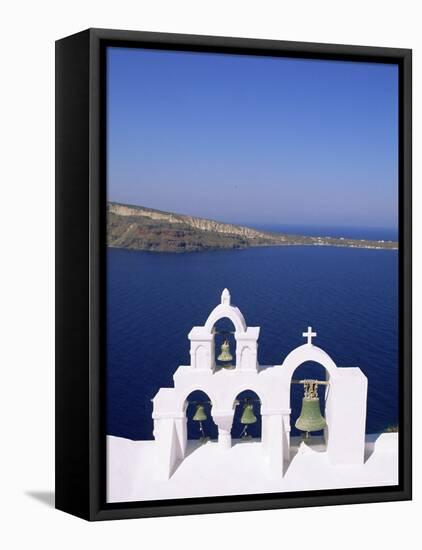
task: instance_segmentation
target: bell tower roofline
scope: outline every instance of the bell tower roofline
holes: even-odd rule
[[[246,332],[247,326],[244,318],[240,310],[235,305],[231,304],[231,296],[229,291],[226,287],[221,294],[221,303],[216,306],[210,314],[207,319],[204,326],[207,330],[211,332],[216,322],[222,318],[227,318],[231,320],[235,327],[236,333],[241,332]]]
[[[188,335],[190,342],[191,366],[196,369],[214,371],[215,367],[215,325],[220,319],[227,318],[233,323],[235,329],[234,334],[234,338],[236,341],[236,369],[243,370],[258,371],[257,348],[257,342],[259,335],[260,327],[247,327],[245,320],[241,312],[235,305],[231,304],[231,298],[229,290],[226,287],[221,294],[221,302],[211,312],[203,326],[194,326],[191,330]]]
[[[225,288],[222,293],[221,296],[221,304],[224,305],[230,305],[231,303],[231,297],[230,293],[227,288]]]

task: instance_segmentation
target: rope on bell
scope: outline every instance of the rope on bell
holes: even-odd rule
[[[330,382],[326,381],[322,381],[313,379],[305,379],[301,380],[292,380],[292,384],[304,384],[304,398],[314,399],[318,398],[318,385],[323,385],[328,386]]]

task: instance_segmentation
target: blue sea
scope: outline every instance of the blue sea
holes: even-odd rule
[[[261,326],[259,342],[259,362],[264,365],[279,364],[292,349],[303,343],[302,333],[310,324],[318,334],[314,342],[328,353],[338,366],[360,367],[368,378],[367,433],[376,433],[398,422],[398,251],[344,248],[291,246],[177,254],[144,252],[115,249],[108,249],[107,360],[107,433],[132,439],[152,439],[152,399],[160,387],[172,387],[172,375],[180,364],[189,364],[189,342],[187,336],[193,325],[203,325],[211,310],[219,303],[222,290],[226,287],[230,290],[233,302],[241,309],[249,326]],[[324,377],[323,367],[307,362],[296,371],[295,377]],[[297,386],[292,388],[292,424],[300,414],[301,389]],[[243,408],[237,407],[232,433],[236,438],[241,432],[240,416]],[[255,402],[254,407],[258,422],[250,427],[250,434],[260,436],[259,403]],[[199,437],[199,424],[188,420],[189,437]],[[203,423],[208,436],[216,437],[217,432],[212,420]],[[363,238],[396,238],[379,231],[376,237],[366,234]],[[191,400],[207,399],[196,391]],[[195,411],[190,404],[187,412],[189,420]],[[324,401],[321,395],[321,406],[324,413]],[[223,324],[220,328],[232,330]]]

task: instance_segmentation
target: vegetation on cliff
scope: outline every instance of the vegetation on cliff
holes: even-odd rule
[[[397,249],[397,243],[392,241],[374,241],[327,237],[315,237],[275,233],[260,231],[247,227],[223,223],[212,220],[146,208],[141,206],[126,205],[113,202],[109,202],[107,208],[107,243],[110,247],[161,252],[188,252],[215,249],[237,249],[258,246],[283,246],[294,245],[351,247],[381,249]]]

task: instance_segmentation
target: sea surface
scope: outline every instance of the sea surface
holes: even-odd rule
[[[107,429],[109,434],[134,439],[152,439],[152,399],[161,387],[173,387],[172,375],[179,365],[189,364],[189,342],[187,336],[193,325],[202,325],[213,308],[219,303],[222,290],[226,287],[231,291],[232,300],[242,311],[249,326],[261,326],[259,342],[259,363],[264,365],[279,364],[292,349],[304,343],[302,333],[310,325],[318,334],[313,343],[323,348],[340,367],[360,367],[368,378],[367,433],[376,433],[398,423],[398,251],[346,248],[290,246],[175,254],[169,253],[154,253],[115,249],[108,249],[107,358]],[[307,362],[296,371],[295,377],[324,377],[323,367]],[[299,415],[302,394],[299,385],[292,388],[292,424]],[[190,405],[187,412],[189,437],[199,437],[199,425],[191,420],[195,405]],[[254,401],[254,410],[258,421],[249,428],[252,436],[260,436],[259,402]],[[243,408],[238,406],[232,432],[236,438],[242,430],[240,419]],[[210,419],[203,424],[208,436],[217,437],[217,428]],[[195,391],[189,401],[207,401],[207,397]],[[231,325],[223,323],[217,329],[232,330]],[[324,399],[321,395],[321,406],[324,413]],[[205,409],[209,417],[209,404]]]

